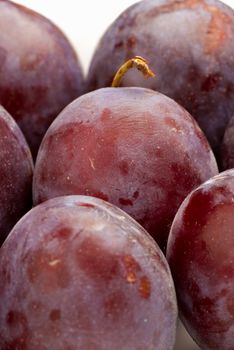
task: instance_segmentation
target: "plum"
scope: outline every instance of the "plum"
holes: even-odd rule
[[[180,207],[173,222],[168,240],[167,257],[175,284],[181,318],[190,334],[203,350],[234,350],[234,252],[233,248],[234,244],[234,169],[219,174],[206,182],[190,193]]]
[[[222,169],[225,169],[223,170],[234,168],[234,115],[233,115],[228,124],[225,130],[224,137],[222,142],[221,153],[221,157]]]
[[[126,214],[114,206],[99,199],[83,196],[67,196],[50,200],[34,208],[17,223],[0,250],[0,350],[7,350],[110,350],[172,350],[174,345],[177,316],[177,306],[174,287],[167,261],[154,241],[142,227]]]
[[[168,97],[149,89],[134,87],[130,88],[106,88],[97,90],[81,96],[65,108],[51,125],[46,134],[39,150],[35,166],[33,185],[34,205],[57,196],[73,194],[91,195],[108,201],[118,206],[132,216],[136,220],[154,237],[161,247],[165,247],[170,225],[181,202],[190,191],[209,178],[217,173],[217,167],[215,159],[207,140],[195,121],[184,109]]]
[[[0,246],[14,225],[25,212],[31,208],[32,204],[32,182],[33,166],[31,153],[24,137],[22,133],[12,117],[7,112],[4,108],[0,106],[0,194]]]
[[[35,159],[35,157],[42,138],[45,132],[52,121],[63,108],[70,102],[81,94],[83,89],[83,74],[77,57],[73,49],[67,39],[59,29],[47,19],[35,12],[27,8],[9,1],[4,0],[0,0],[0,102],[14,118],[22,130],[27,140]]]
[[[220,163],[220,145],[227,122],[234,113],[234,11],[222,2],[215,0],[144,0],[132,6],[122,13],[108,29],[102,38],[94,54],[90,67],[87,80],[86,91],[109,86],[115,71],[125,60],[135,55],[141,55],[147,59],[152,69],[157,74],[157,80],[144,81],[140,75],[130,72],[123,81],[122,86],[144,86],[163,93],[172,98],[188,110],[198,123],[206,135]]]

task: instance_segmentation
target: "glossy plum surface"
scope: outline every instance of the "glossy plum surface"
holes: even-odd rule
[[[220,157],[220,145],[227,122],[234,113],[234,11],[220,1],[214,0],[144,0],[127,9],[108,29],[101,40],[93,57],[88,74],[87,91],[103,87],[110,86],[113,76],[121,64],[135,55],[139,55],[147,59],[152,69],[156,74],[156,80],[146,80],[140,75],[130,71],[123,82],[123,86],[143,86],[159,91],[172,98],[186,108],[197,121],[205,133],[217,157]]]
[[[234,114],[233,116],[230,120],[225,131],[224,136],[222,143],[221,154],[221,159],[222,167],[224,170],[234,168]]]
[[[104,199],[118,206],[137,220],[157,241],[161,247],[165,246],[170,225],[178,207],[187,194],[195,187],[217,173],[217,166],[212,152],[205,137],[195,122],[186,111],[173,101],[165,96],[148,89],[138,88],[105,88],[82,96],[65,108],[49,129],[41,145],[35,167],[35,174],[33,187],[34,199],[35,204],[57,196],[72,194],[90,195]]]
[[[0,105],[0,246],[11,229],[22,215],[32,207],[32,181],[33,167],[31,153],[24,137],[19,128],[11,116]]]
[[[167,256],[175,284],[178,300],[180,315],[187,329],[203,350],[234,350],[234,253],[233,247],[234,243],[234,170],[227,170],[204,183],[190,194],[185,200],[179,209],[174,219],[168,241]]]
[[[74,99],[81,94],[83,87],[83,77],[80,66],[75,53],[68,41],[59,29],[47,19],[27,8],[9,1],[0,0],[0,103],[4,106],[17,122],[24,134],[35,157],[42,138],[45,132],[52,121],[63,108]]]
[[[0,350],[110,350],[173,350],[177,317],[177,308],[174,287],[167,261],[154,241],[142,227],[126,214],[114,206],[99,199],[85,196],[69,196],[52,199],[36,207],[26,214],[14,228],[0,251]]]

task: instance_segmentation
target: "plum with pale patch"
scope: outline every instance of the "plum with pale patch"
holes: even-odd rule
[[[99,88],[110,86],[114,73],[123,62],[136,55],[141,55],[148,61],[151,68],[156,74],[156,80],[145,80],[141,75],[131,71],[123,80],[122,86],[144,86],[163,93],[172,98],[188,110],[198,123],[206,135],[217,157],[220,162],[220,146],[226,125],[234,113],[234,10],[218,0],[145,0],[137,3],[124,11],[107,30],[103,36],[93,56],[88,74],[86,90],[90,91]]]
[[[234,252],[233,248],[234,244],[234,169],[219,174],[206,182],[190,193],[179,209],[173,222],[168,240],[167,257],[172,273],[175,284],[181,318],[190,334],[203,350],[234,350]]]
[[[216,162],[210,147],[204,135],[196,123],[188,113],[174,101],[167,97],[150,89],[134,88],[108,88],[97,90],[82,96],[66,107],[50,127],[41,145],[36,162],[33,184],[33,195],[35,204],[57,196],[73,194],[91,195],[109,201],[124,210],[140,223],[156,240],[162,248],[165,248],[170,225],[181,202],[190,191],[218,172]]]
[[[129,350],[142,349],[172,350],[174,345],[177,316],[177,307],[174,286],[166,259],[155,242],[143,228],[125,213],[116,207],[99,199],[85,196],[69,196],[52,199],[34,208],[20,220],[14,228],[0,250],[0,350],[26,349],[31,350],[75,350],[79,349],[86,350]]]

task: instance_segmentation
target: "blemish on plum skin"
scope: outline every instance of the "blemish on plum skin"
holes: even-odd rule
[[[110,281],[118,275],[119,271],[119,264],[118,260],[115,255],[114,255],[108,250],[100,244],[100,242],[96,240],[92,237],[88,237],[81,242],[77,248],[76,256],[76,260],[78,265],[86,275],[87,277],[92,278],[93,282],[102,283],[106,283]]]
[[[80,207],[84,207],[88,208],[95,209],[95,205],[88,203],[78,203],[76,204]]]
[[[139,192],[137,191],[136,190],[133,194],[133,198],[136,199],[139,197]]]
[[[203,82],[201,88],[202,91],[206,91],[207,92],[213,90],[217,86],[219,82],[222,78],[220,75],[221,74],[215,73],[217,74],[208,75],[204,81]]]
[[[136,44],[136,40],[135,36],[130,36],[127,40],[127,47],[129,48],[133,48]]]
[[[223,24],[227,24],[231,23],[231,19],[223,12],[218,8],[214,6],[210,5],[206,5],[204,4],[205,9],[211,14],[211,18],[208,29],[207,34],[207,45],[206,50],[208,54],[209,54],[213,52],[217,49],[224,43],[227,38],[227,31],[226,33]]]
[[[50,291],[54,290],[58,288],[67,288],[70,283],[71,279],[68,268],[62,259],[61,261],[60,258],[51,255],[41,249],[35,251],[33,255],[28,259],[27,264],[27,272],[28,278],[31,284],[37,284],[39,289],[46,291]]]
[[[123,198],[119,198],[119,202],[121,205],[128,206],[128,205],[132,206],[133,204],[132,200]]]
[[[16,329],[20,332],[20,334],[9,341],[5,342],[4,345],[5,345],[4,349],[10,349],[8,350],[15,349],[20,349],[18,350],[28,349],[27,341],[28,335],[28,330],[27,325],[28,327],[28,322],[26,317],[22,312],[15,310],[10,310],[7,315],[6,317],[6,321],[10,327],[14,327]]]
[[[6,322],[10,325],[14,325],[19,323],[22,324],[26,324],[27,322],[26,316],[22,313],[18,311],[12,310],[10,310],[7,315],[6,318]]]
[[[58,230],[55,233],[54,231],[53,238],[63,239],[66,240],[71,234],[72,233],[70,228],[65,227],[63,228],[62,228]]]
[[[170,117],[165,117],[164,120],[166,125],[167,125],[173,129],[177,130],[175,131],[180,131],[181,128],[179,127],[175,120],[176,119],[174,119]]]
[[[134,272],[130,271],[127,273],[127,279],[128,283],[130,283],[131,284],[136,282],[136,274]]]
[[[49,317],[50,320],[54,322],[60,320],[61,316],[61,313],[59,309],[54,309],[52,310],[51,311]]]
[[[123,41],[117,41],[119,42],[115,43],[114,48],[117,49],[122,48],[124,45]]]
[[[127,255],[123,257],[123,260],[124,266],[126,270],[126,279],[128,283],[132,284],[136,282],[137,278],[137,273],[140,272],[141,268],[137,261],[131,256],[129,255]]]
[[[103,123],[104,123],[110,120],[111,118],[111,110],[108,108],[104,108],[101,114],[101,118],[100,118]]]
[[[45,58],[41,55],[35,54],[34,56],[32,52],[30,55],[22,57],[20,61],[20,67],[24,72],[36,70],[42,63],[44,63]]]
[[[120,162],[119,167],[120,170],[123,175],[128,175],[129,171],[129,166],[127,161],[124,160]]]
[[[140,281],[140,285],[138,290],[141,297],[145,299],[148,299],[150,297],[151,293],[151,284],[149,278],[146,276],[142,276],[144,277],[141,277]]]

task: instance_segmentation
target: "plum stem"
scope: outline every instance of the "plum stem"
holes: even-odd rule
[[[146,60],[143,57],[139,56],[135,56],[124,63],[118,70],[115,75],[111,86],[114,87],[119,87],[122,80],[124,76],[129,69],[134,68],[138,69],[145,77],[154,77],[155,75],[151,69],[149,67]]]

